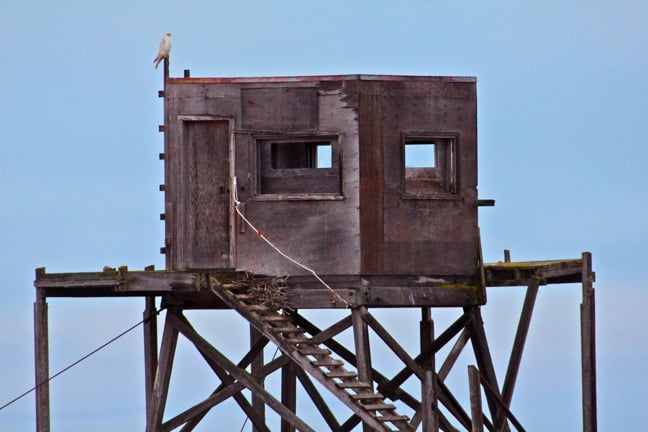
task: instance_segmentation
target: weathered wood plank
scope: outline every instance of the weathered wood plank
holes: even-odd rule
[[[178,331],[174,324],[173,316],[176,312],[172,309],[168,309],[166,315],[160,351],[160,355],[158,367],[156,371],[154,384],[151,396],[148,402],[147,411],[146,432],[156,432],[160,430],[162,423],[166,403],[168,395],[168,390],[178,338]]]
[[[338,430],[339,424],[333,413],[326,403],[326,402],[308,376],[301,368],[295,368],[295,372],[298,379],[304,389],[309,396],[331,430]]]
[[[282,131],[299,130],[316,130],[318,125],[318,118],[317,89],[310,87],[281,87],[249,88],[241,88],[242,118],[242,124],[244,128]]]
[[[181,268],[206,269],[211,268],[232,268],[230,245],[230,163],[229,159],[230,145],[230,122],[226,120],[214,120],[212,121],[183,121],[183,149],[185,153],[183,171],[186,182],[186,189],[180,191],[184,200],[182,211],[178,216],[178,223],[182,224],[183,236],[178,239],[181,253],[174,267]]]
[[[258,395],[262,398],[264,402],[279,414],[283,418],[300,431],[309,432],[315,431],[284,406],[261,386],[254,377],[245,371],[239,368],[224,355],[205,340],[197,332],[177,318],[173,317],[174,323],[182,333],[186,337],[195,345],[200,347],[201,351],[227,370],[229,374],[250,390]]]
[[[93,297],[116,296],[152,296],[161,295],[171,292],[180,293],[199,292],[199,274],[190,272],[154,271],[127,271],[125,278],[121,278],[118,272],[53,273],[39,275],[34,283],[35,287],[42,290],[47,297]]]
[[[422,363],[424,374],[421,380],[421,407],[420,411],[423,427],[423,432],[438,432],[439,426],[437,399],[436,381],[434,376],[436,368],[435,361],[435,354],[433,351]],[[420,352],[422,353],[431,351],[431,345],[434,340],[434,322],[432,319],[431,310],[428,306],[421,308],[420,335]]]
[[[360,179],[360,223],[361,265],[360,272],[364,274],[383,274],[384,258],[383,242],[384,236],[383,205],[384,175],[384,151],[383,134],[382,95],[374,93],[360,93],[358,103],[358,107]]]
[[[475,366],[469,364],[468,368],[470,401],[472,422],[472,432],[484,432],[482,414],[482,404],[481,389],[479,373]]]
[[[368,330],[367,321],[363,319],[367,311],[366,306],[360,306],[357,308],[352,309],[351,313],[354,341],[357,363],[357,371],[358,379],[365,383],[370,383],[371,387],[369,388],[373,393],[373,381],[371,375],[372,364]],[[363,430],[366,432],[371,432],[371,426],[363,421]]]
[[[510,407],[517,377],[527,336],[531,320],[536,298],[538,293],[539,285],[537,280],[528,286],[523,305],[508,365],[502,389],[502,398],[507,408]]]
[[[281,403],[292,412],[296,414],[297,402],[297,391],[296,382],[297,378],[296,374],[298,369],[294,363],[290,362],[281,369]],[[294,426],[282,419],[280,429],[281,427],[281,432],[294,432],[295,430]]]
[[[252,395],[252,407],[258,412],[261,419],[265,421],[265,405],[263,399],[254,392]],[[253,375],[263,368],[264,364],[264,351],[260,351],[251,362],[250,366],[251,366],[250,370]],[[250,348],[254,347],[258,343],[266,338],[256,329],[251,325],[249,326],[250,338]],[[253,428],[253,432],[261,432],[259,428],[255,425]],[[260,380],[259,385],[263,388],[265,384],[264,380]]]
[[[146,409],[149,410],[149,402],[152,398],[156,372],[158,367],[158,350],[157,327],[157,311],[155,305],[155,297],[149,296],[145,298],[145,309],[143,313],[144,359],[144,365]],[[148,419],[148,411],[147,416]]]
[[[35,360],[35,376],[36,428],[37,432],[50,432],[50,402],[49,381],[49,349],[48,326],[48,306],[42,291],[38,289],[36,299],[34,306],[34,338]]]
[[[583,431],[587,432],[597,432],[597,399],[596,376],[596,333],[595,310],[595,291],[593,287],[594,277],[592,269],[592,258],[589,252],[582,253],[582,302],[580,307],[581,329],[581,350],[582,374]]]

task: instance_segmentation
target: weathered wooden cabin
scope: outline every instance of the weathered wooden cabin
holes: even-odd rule
[[[165,238],[166,270],[129,271],[126,266],[97,272],[49,274],[42,268],[36,271],[35,334],[37,431],[49,432],[48,297],[145,297],[144,347],[147,432],[194,429],[214,407],[232,398],[253,425],[253,431],[314,431],[309,418],[317,411],[330,431],[385,431],[494,430],[523,429],[510,407],[536,297],[541,285],[582,282],[581,331],[584,432],[596,431],[596,393],[593,271],[589,252],[576,259],[512,263],[506,250],[504,262],[482,263],[477,206],[493,202],[477,198],[477,120],[475,78],[366,75],[252,78],[213,78],[169,77],[169,59],[164,59],[164,72],[164,147],[165,181],[160,188],[165,194]],[[481,315],[487,288],[514,285],[528,286],[503,383],[498,383]],[[180,334],[196,348],[222,383],[202,400],[171,417],[166,405],[177,345]],[[241,359],[229,359],[194,329],[183,311],[195,309],[234,309],[250,327],[249,350]],[[420,315],[419,329],[420,348],[409,353],[370,310],[381,307],[406,307]],[[476,364],[469,367],[470,415],[444,381],[470,341]],[[379,370],[381,361],[371,362],[374,343],[381,343],[404,364],[395,376]],[[308,308],[347,308],[347,316],[323,328],[302,314]],[[442,332],[435,331],[432,308],[456,306],[460,316]],[[265,387],[265,379],[275,372],[281,375],[280,388]],[[348,348],[336,339],[344,331],[353,332],[353,345]],[[166,310],[161,341],[158,351],[157,314]],[[266,406],[278,414],[280,427],[271,428]],[[263,350],[269,342],[278,347],[270,361]],[[302,415],[297,398],[312,402]],[[442,364],[438,352],[452,343]],[[404,385],[410,378],[420,381],[420,387]],[[329,400],[320,393],[315,382],[328,392]],[[482,408],[482,389],[490,416]]]
[[[276,276],[308,274],[269,247],[234,210],[233,199],[240,201],[239,210],[283,252],[321,275],[365,278],[389,276],[390,283],[428,285],[430,281],[473,286],[468,297],[464,293],[459,303],[483,302],[483,285],[478,284],[480,240],[477,219],[477,111],[476,78],[366,75],[263,78],[168,78],[165,93],[166,112],[165,131],[166,256],[168,269],[202,269],[229,268]]]

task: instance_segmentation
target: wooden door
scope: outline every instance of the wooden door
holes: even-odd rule
[[[225,268],[232,267],[230,243],[230,155],[230,123],[226,120],[183,121],[183,142],[185,186],[184,200],[184,230],[182,262],[180,267],[194,269]]]

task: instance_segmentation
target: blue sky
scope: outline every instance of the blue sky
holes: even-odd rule
[[[597,275],[599,430],[634,430],[642,423],[648,379],[648,352],[643,307],[648,301],[648,172],[648,52],[648,3],[641,1],[526,2],[428,1],[229,2],[173,1],[113,2],[109,5],[77,1],[1,3],[0,142],[0,326],[0,405],[33,386],[32,312],[34,267],[46,266],[49,272],[97,271],[107,264],[140,269],[149,264],[165,266],[158,249],[163,244],[163,198],[156,185],[163,182],[163,166],[156,156],[163,148],[157,125],[162,122],[161,73],[152,63],[162,33],[174,33],[171,69],[173,77],[190,68],[193,76],[260,76],[361,73],[477,76],[478,80],[480,197],[497,199],[496,207],[479,210],[485,260],[502,260],[502,249],[509,248],[514,260],[572,258],[591,250]],[[512,407],[529,430],[580,430],[580,385],[578,331],[579,285],[541,287]],[[144,418],[142,336],[134,332],[51,383],[53,430],[143,430]],[[57,371],[141,319],[143,301],[134,299],[50,299],[51,372]],[[498,371],[502,377],[523,293],[522,288],[491,289],[484,316]],[[201,398],[215,383],[186,344],[182,344],[170,409]],[[195,319],[234,352],[246,329],[229,324],[231,313],[201,313]],[[0,412],[1,430],[34,430],[34,401],[31,395]],[[406,318],[385,316],[395,334],[407,338]],[[243,418],[234,417],[225,429],[240,430]],[[437,311],[439,329],[453,311]]]

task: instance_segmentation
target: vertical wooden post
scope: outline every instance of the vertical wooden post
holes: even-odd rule
[[[437,399],[435,382],[435,354],[431,347],[431,345],[434,340],[434,323],[431,317],[431,307],[421,307],[422,317],[420,324],[420,345],[421,353],[430,352],[430,355],[424,359],[423,366],[425,374],[421,384],[422,395],[421,399],[422,409],[422,420],[423,432],[438,432]]]
[[[282,367],[281,378],[281,392],[282,404],[292,412],[296,413],[296,389],[297,391],[296,382],[297,378],[296,371],[296,366],[292,361]],[[282,418],[281,423],[281,432],[295,432],[295,427],[286,420]]]
[[[469,364],[468,369],[471,412],[471,422],[472,432],[483,432],[483,416],[481,392],[480,379],[479,372],[475,366]]]
[[[36,432],[50,432],[50,426],[49,383],[49,355],[48,332],[48,307],[45,295],[40,288],[36,290],[37,295],[34,305],[34,326],[35,332],[34,336],[35,356],[35,379],[36,393],[35,397],[36,407]],[[45,269],[38,269],[36,273],[37,280],[39,275]]]
[[[160,350],[159,364],[157,368],[153,389],[147,407],[147,417],[146,432],[157,432],[162,424],[165,406],[168,395],[168,390],[178,338],[178,329],[173,325],[172,316],[178,310],[169,308],[167,309],[165,323]]]
[[[143,313],[144,358],[145,376],[145,386],[146,408],[149,409],[149,404],[153,391],[156,372],[157,372],[158,358],[157,323],[157,313],[155,305],[155,296],[147,296],[145,299],[145,309]]]
[[[597,432],[597,405],[596,382],[595,315],[595,291],[593,287],[594,277],[592,270],[592,260],[591,253],[585,251],[582,255],[582,283],[583,299],[580,307],[581,329],[581,344],[583,408],[583,432]]]
[[[514,342],[502,390],[502,399],[506,407],[510,408],[514,389],[525,344],[539,287],[539,282],[535,280],[529,284],[524,301]]]
[[[263,398],[252,391],[252,407],[258,412],[261,419],[265,420],[265,406]],[[264,354],[262,349],[251,362],[251,372],[253,375],[261,370],[264,365]],[[256,328],[250,325],[250,347],[254,347],[255,344],[264,337]],[[264,379],[259,382],[259,383],[262,388],[264,385]],[[253,432],[259,432],[259,428],[253,427]]]
[[[170,62],[168,57],[163,59],[164,73],[164,78],[163,76],[164,82],[164,88],[166,91],[166,83],[169,77],[169,64]]]
[[[483,324],[481,313],[479,306],[471,306],[464,309],[466,314],[470,315],[471,319],[467,327],[470,331],[473,348],[479,370],[484,380],[495,390],[499,389],[494,366],[490,352]],[[496,430],[507,431],[509,430],[508,424],[502,410],[495,399],[487,395],[486,399]]]
[[[352,323],[357,362],[358,380],[371,384],[373,390],[373,382],[371,372],[371,360],[368,327],[367,323],[363,320],[362,315],[367,312],[366,306],[359,306],[359,307],[352,309]],[[372,430],[370,426],[364,423],[363,424],[363,430],[366,432],[371,432]]]

